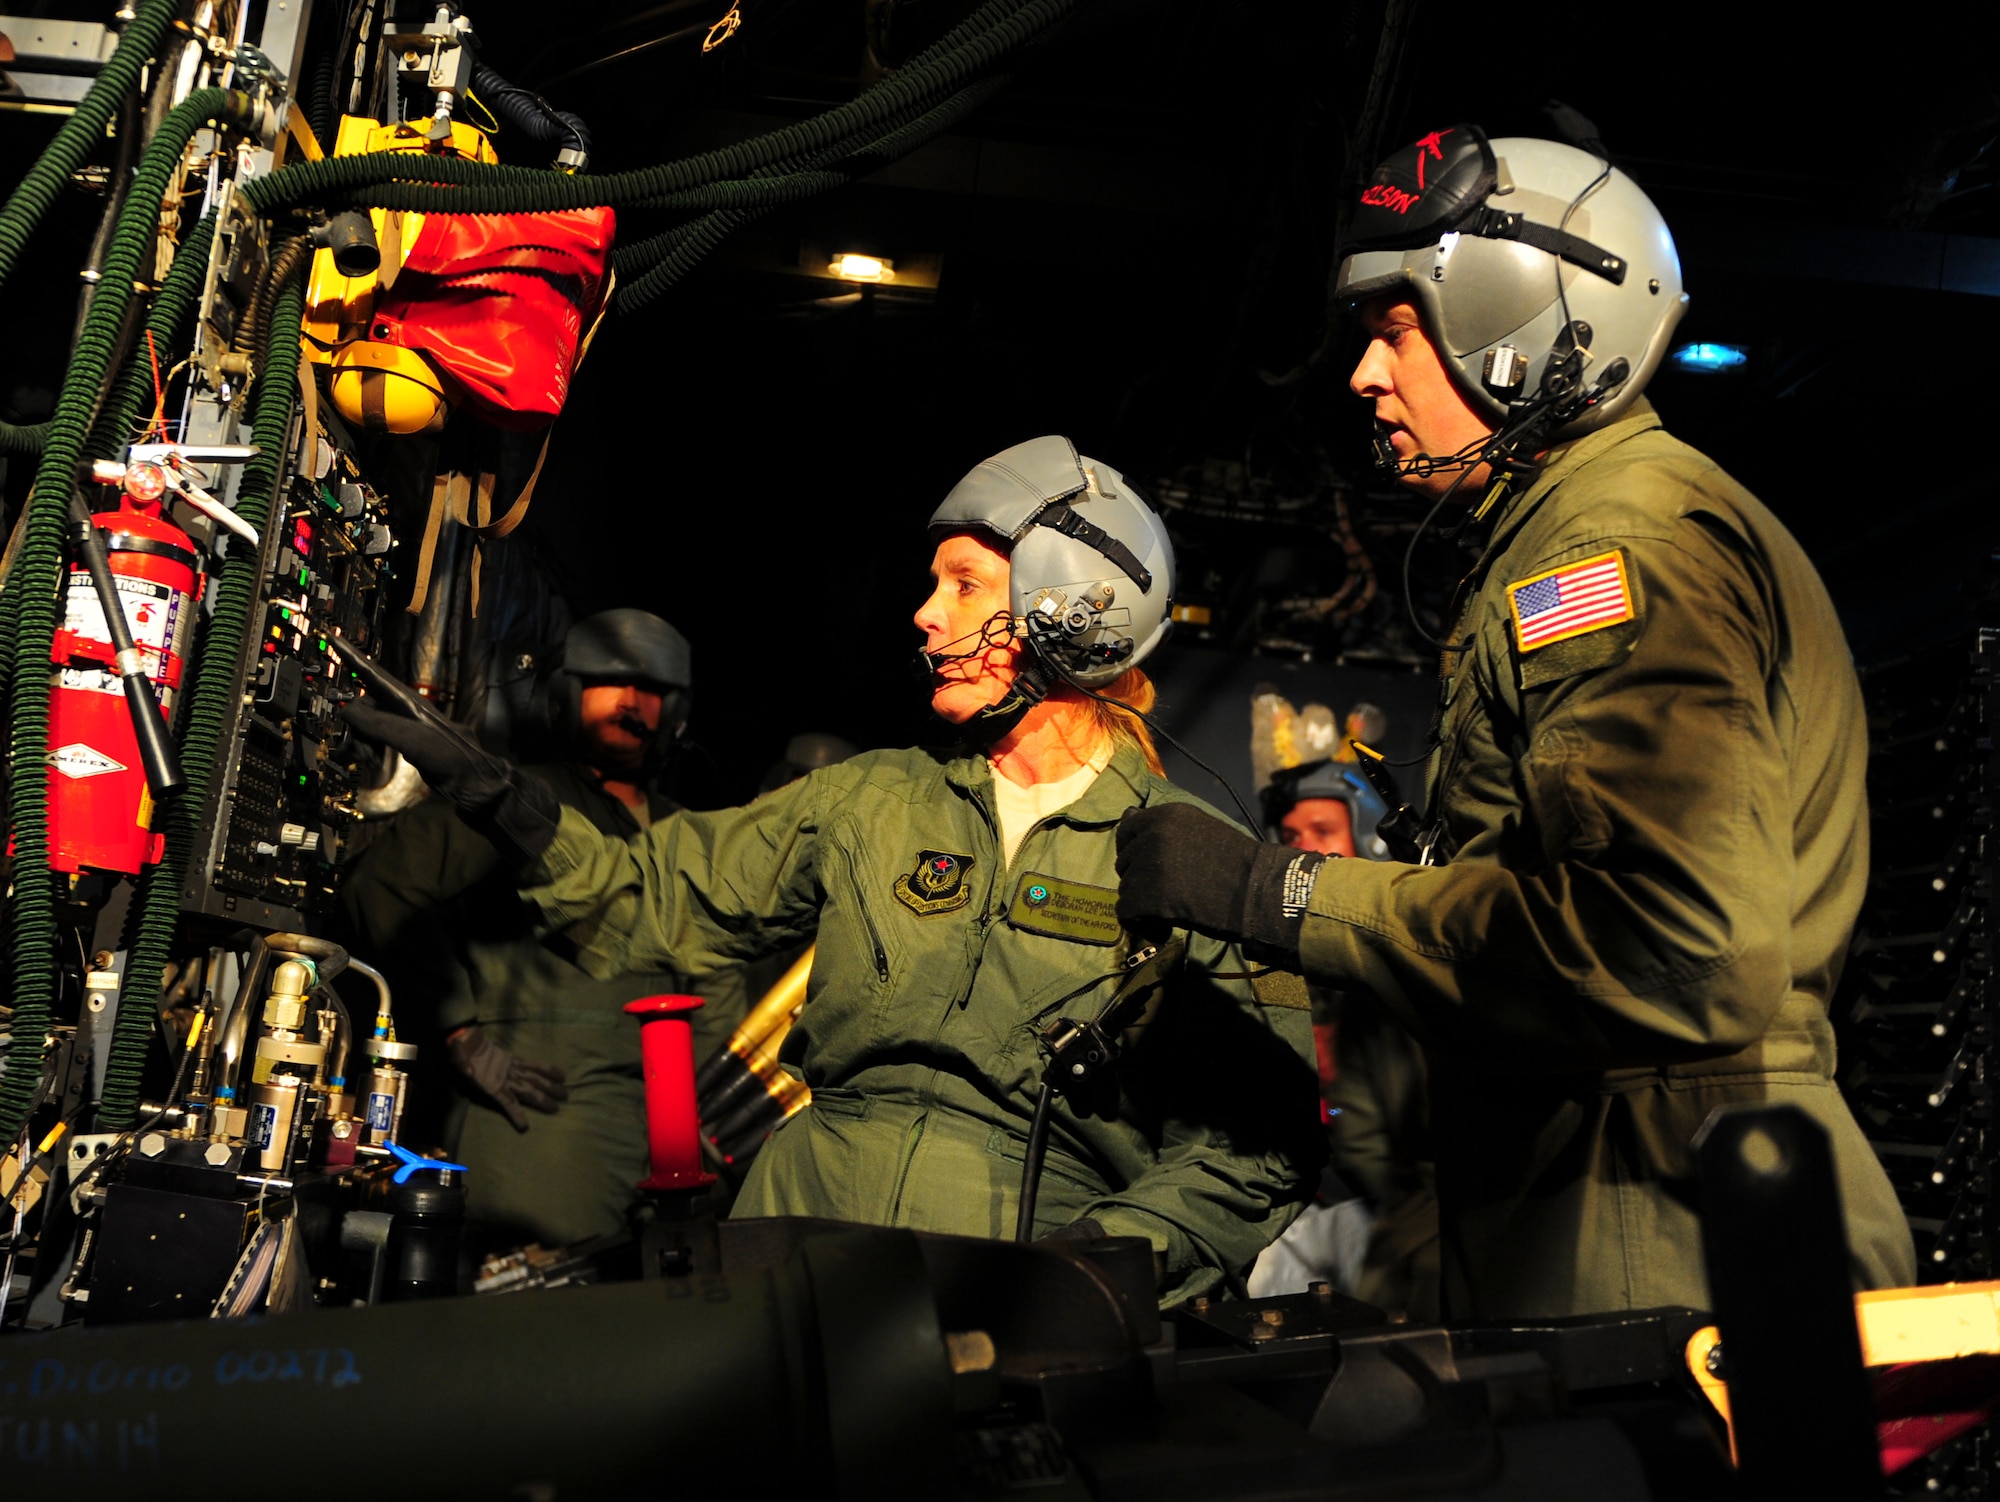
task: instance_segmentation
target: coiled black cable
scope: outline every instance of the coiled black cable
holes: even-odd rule
[[[515,128],[539,144],[577,153],[581,159],[574,170],[584,170],[591,151],[591,138],[586,123],[577,115],[559,110],[532,90],[513,84],[484,62],[475,60],[471,82],[478,98],[501,123]]]

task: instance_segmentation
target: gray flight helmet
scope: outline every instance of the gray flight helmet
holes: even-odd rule
[[[1037,654],[1061,677],[1089,689],[1101,688],[1146,659],[1169,634],[1175,578],[1174,550],[1163,523],[1137,489],[1108,464],[1079,454],[1067,437],[1044,436],[1011,447],[979,464],[954,487],[930,518],[932,534],[960,531],[989,533],[1008,549],[1011,563],[1010,609]]]
[[[1599,382],[1622,361],[1627,372],[1593,405],[1556,432],[1568,438],[1612,421],[1636,402],[1662,361],[1688,303],[1673,237],[1656,207],[1629,177],[1602,158],[1568,145],[1532,138],[1487,139],[1477,126],[1460,125],[1427,136],[1384,161],[1361,194],[1333,285],[1333,298],[1350,306],[1387,292],[1413,301],[1451,379],[1473,407],[1497,427],[1509,417],[1509,403],[1538,394],[1551,367],[1568,355],[1564,309],[1585,351],[1583,383]]]
[[[1345,803],[1348,809],[1356,855],[1372,859],[1388,859],[1389,849],[1377,833],[1377,826],[1389,813],[1388,807],[1356,766],[1327,758],[1276,771],[1262,796],[1268,833],[1275,837],[1282,818],[1298,803],[1313,799],[1331,799]]]
[[[564,641],[564,668],[583,679],[645,683],[663,688],[691,687],[691,648],[685,637],[668,622],[649,612],[633,608],[619,608],[601,612],[573,625]]]
[[[616,608],[596,614],[572,625],[564,640],[560,661],[550,686],[553,697],[552,718],[556,726],[573,736],[580,723],[580,688],[591,682],[636,683],[658,689],[664,695],[657,742],[664,748],[676,742],[684,732],[691,711],[692,655],[688,640],[668,622],[654,614],[634,608]]]

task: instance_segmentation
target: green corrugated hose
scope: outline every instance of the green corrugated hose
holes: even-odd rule
[[[87,442],[86,457],[114,457],[137,438],[140,414],[151,410],[154,396],[152,362],[148,355],[145,333],[151,333],[163,376],[173,363],[170,351],[180,347],[181,328],[192,320],[200,299],[216,220],[211,212],[186,232],[157,294],[127,369],[120,375]]]
[[[238,707],[232,697],[234,672],[258,593],[258,558],[251,549],[232,543],[218,574],[214,611],[192,656],[193,678],[182,748],[186,788],[163,801],[154,826],[165,835],[165,856],[139,877],[122,941],[128,957],[97,1129],[118,1131],[131,1125],[137,1112],[142,1071],[157,1017],[162,975],[180,913],[180,893],[194,855],[200,816],[211,781],[218,771],[217,753]],[[271,524],[284,483],[284,441],[290,427],[300,353],[303,289],[296,274],[276,299],[261,368],[269,377],[256,382],[252,424],[262,452],[246,465],[238,484],[238,514],[261,532]]]
[[[8,581],[5,656],[15,665],[48,663],[53,643],[68,512],[93,406],[106,375],[137,272],[158,231],[160,203],[182,168],[182,153],[195,131],[227,108],[247,106],[245,97],[211,89],[197,91],[169,114],[143,155],[105,260],[99,294],[93,300],[63,381]],[[12,793],[15,879],[9,937],[15,1063],[0,1083],[0,1141],[10,1141],[22,1130],[38,1085],[39,1070],[31,1066],[49,1029],[57,973],[55,903],[57,878],[49,870],[46,782],[49,695],[33,673],[15,683],[9,707],[8,783]]]
[[[477,163],[420,153],[376,153],[297,164],[248,184],[245,199],[263,214],[298,204],[356,204],[441,213],[527,213],[600,206],[639,208],[686,206],[679,195],[733,178],[748,178],[827,153],[861,153],[914,107],[928,108],[1047,34],[1083,0],[990,0],[958,27],[885,79],[842,106],[778,131],[691,158],[626,173],[572,176],[543,169]]]
[[[138,84],[141,69],[168,29],[181,0],[146,0],[122,33],[118,46],[82,101],[0,209],[0,283],[4,283],[51,204],[67,186],[71,176],[100,143],[120,100]],[[48,423],[20,426],[0,423],[0,455],[25,456],[39,453],[48,436]]]

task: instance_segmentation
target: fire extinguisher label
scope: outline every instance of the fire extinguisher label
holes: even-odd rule
[[[48,752],[47,763],[62,774],[73,779],[83,779],[103,774],[128,770],[126,765],[83,743],[76,742]]]
[[[161,652],[177,656],[183,654],[193,615],[184,609],[184,597],[167,585],[143,578],[119,575],[115,582],[135,644],[146,654],[148,676],[159,677]],[[88,640],[109,642],[109,633],[97,594],[84,570],[72,569],[69,588],[65,591],[63,630]]]
[[[58,683],[64,688],[104,694],[120,698],[124,697],[123,680],[114,673],[102,669],[65,667],[58,672]],[[175,689],[158,684],[156,679],[156,698],[164,713],[171,714],[176,697]],[[157,666],[157,659],[148,656],[148,667]]]

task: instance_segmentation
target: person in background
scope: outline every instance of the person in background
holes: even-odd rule
[[[1400,1319],[1428,1322],[1438,1319],[1438,1222],[1424,1061],[1416,1040],[1365,991],[1309,986],[1332,1160],[1317,1201],[1260,1259],[1249,1284],[1254,1296],[1300,1291],[1321,1278]],[[1268,834],[1283,846],[1327,856],[1386,858],[1388,849],[1375,830],[1389,809],[1354,761],[1337,756],[1347,743],[1339,741],[1331,754],[1293,766],[1271,767],[1260,791]],[[1332,730],[1331,716],[1312,704],[1299,716],[1285,700],[1260,692],[1253,705],[1253,762],[1258,761],[1258,728],[1273,717],[1285,746],[1333,742],[1332,734],[1312,735],[1317,710]],[[1380,710],[1364,703],[1347,716],[1347,736],[1379,744],[1387,723]]]
[[[553,1247],[617,1235],[649,1165],[638,1025],[622,1005],[646,995],[693,991],[707,1002],[693,1017],[698,1057],[719,1045],[744,1012],[742,981],[726,971],[696,979],[661,965],[605,981],[588,974],[561,942],[541,942],[490,838],[433,797],[405,813],[365,850],[343,879],[340,907],[355,950],[383,967],[397,990],[400,1012],[442,1046],[458,1085],[445,1127],[446,1150],[467,1166],[468,1215],[491,1245],[531,1240]],[[592,615],[572,627],[538,688],[533,713],[568,755],[534,769],[562,806],[610,839],[632,839],[679,807],[657,787],[685,730],[691,701],[691,651],[684,637],[660,617],[632,608]]]

